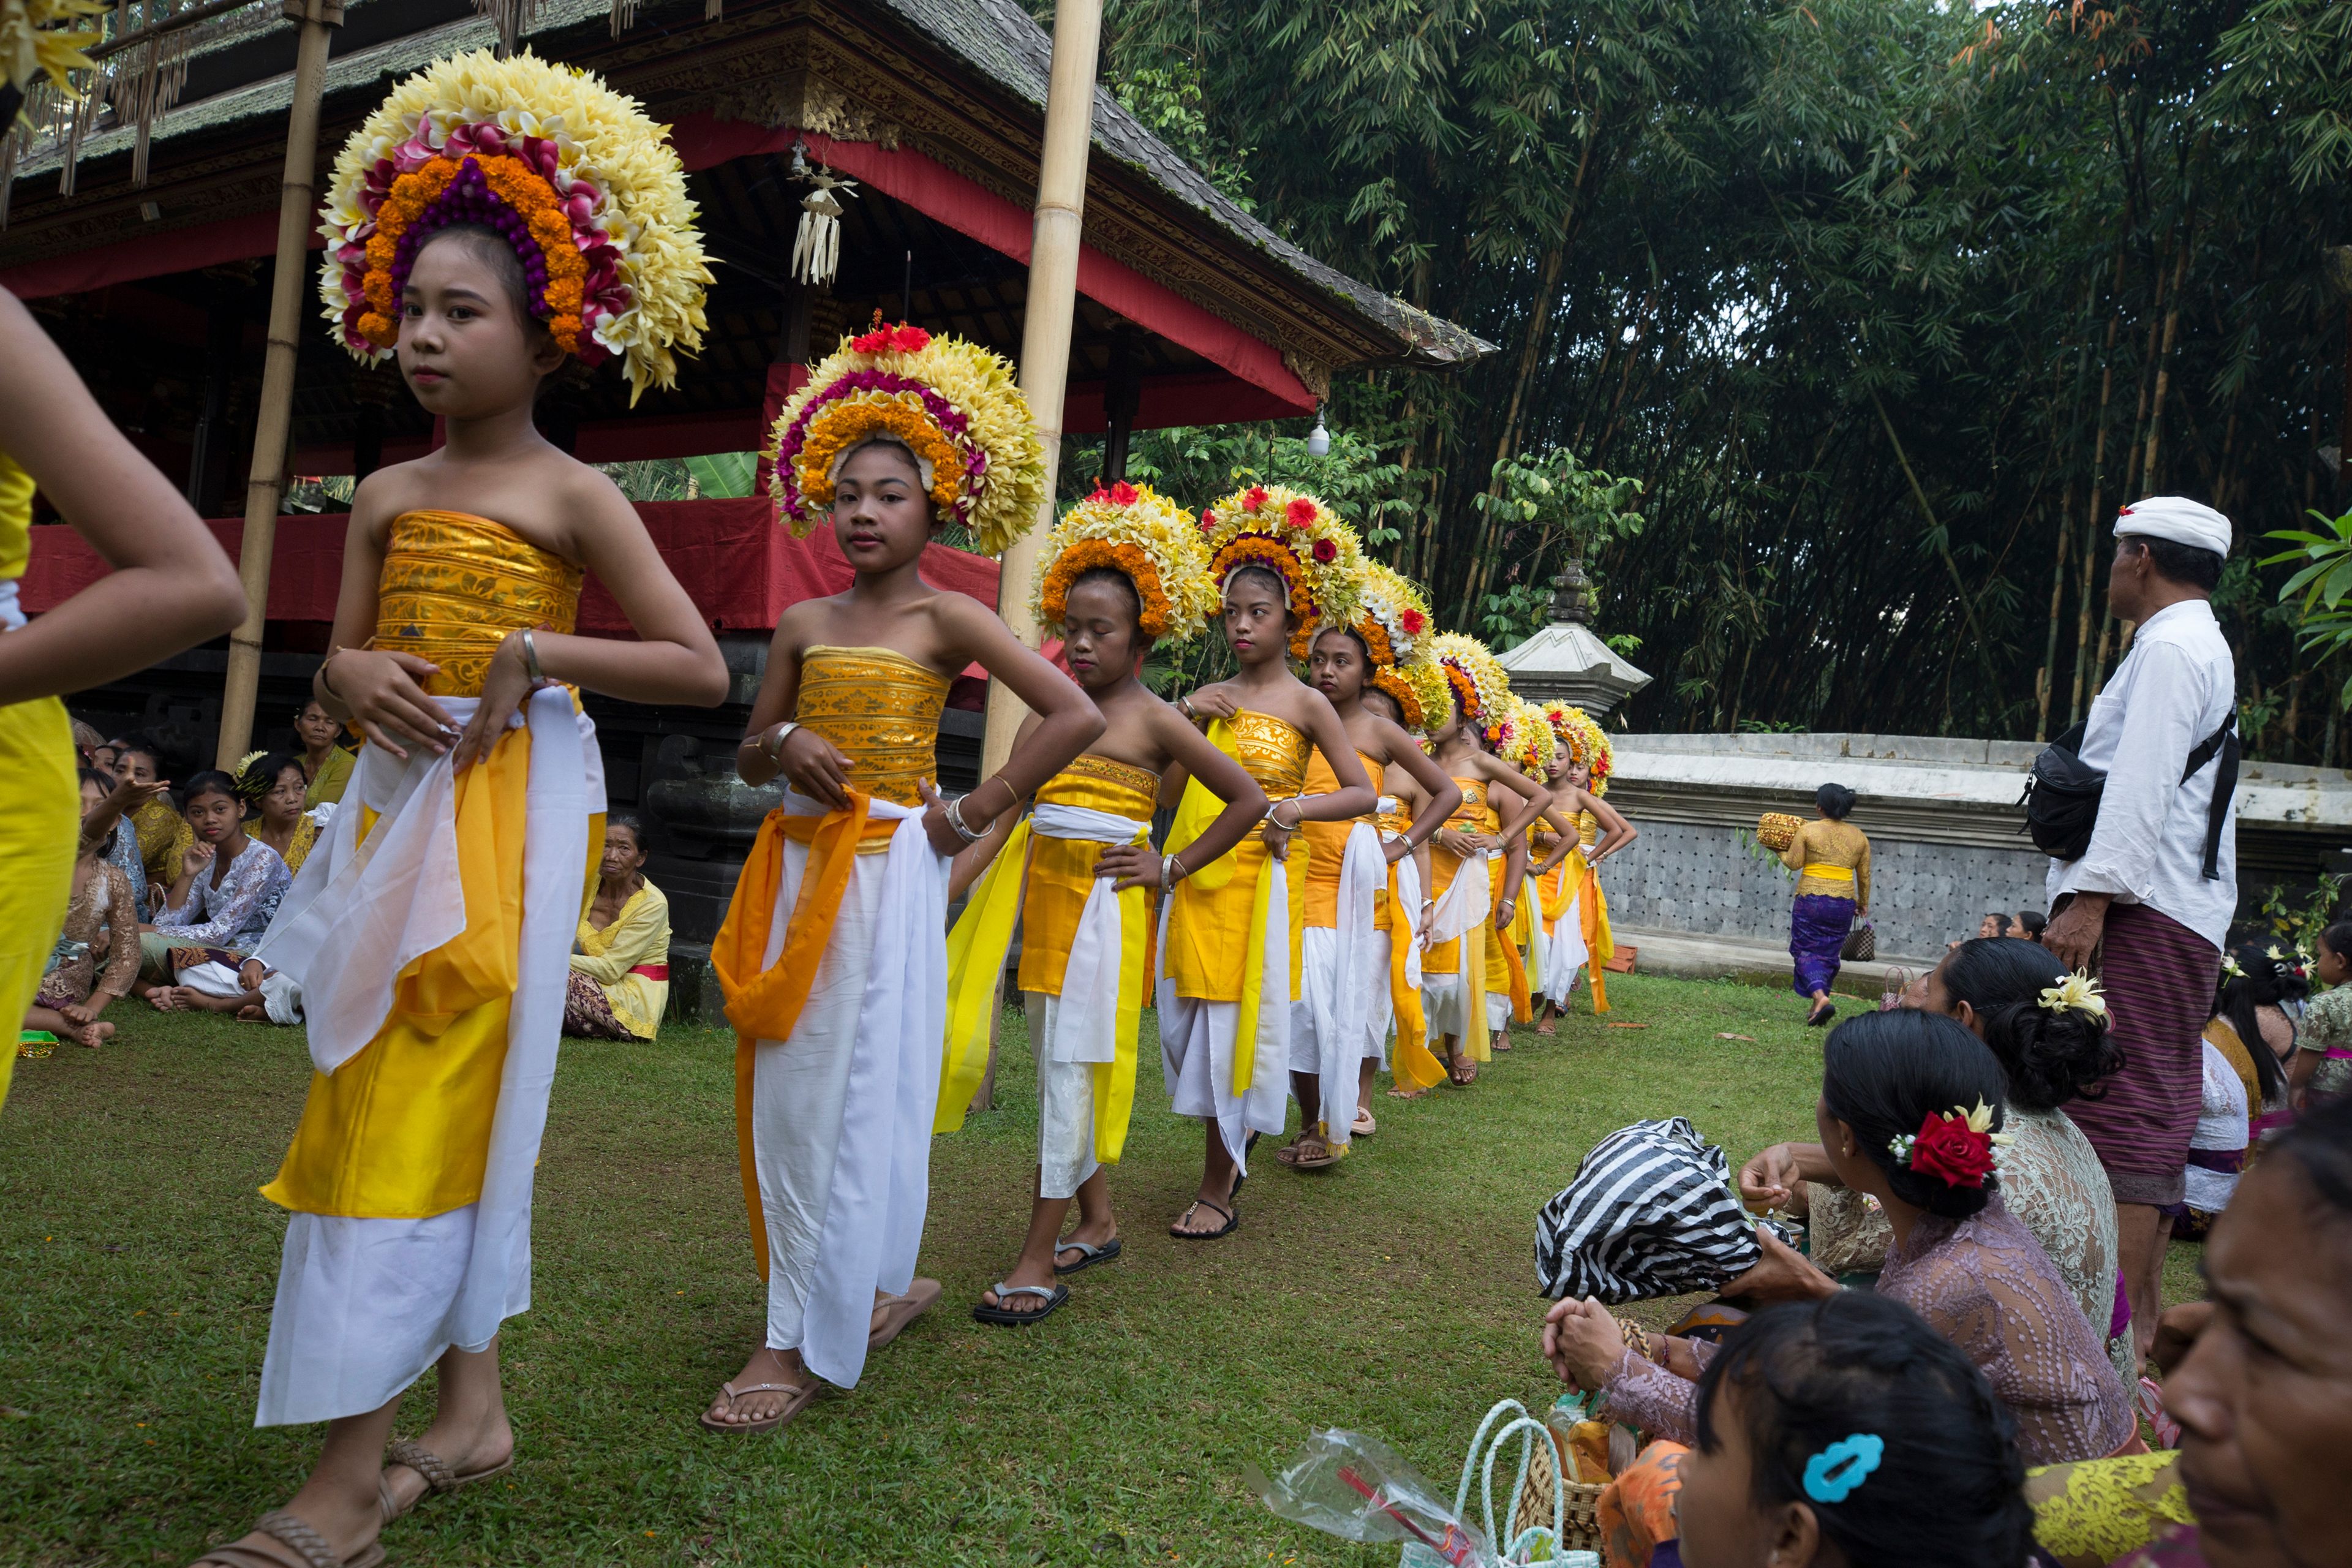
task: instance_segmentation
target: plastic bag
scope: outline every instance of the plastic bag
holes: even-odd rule
[[[1254,1464],[1244,1468],[1243,1480],[1276,1515],[1351,1542],[1415,1543],[1452,1568],[1497,1568],[1498,1562],[1486,1538],[1469,1527],[1401,1457],[1374,1438],[1345,1430],[1328,1429],[1314,1434],[1287,1468],[1271,1479]]]

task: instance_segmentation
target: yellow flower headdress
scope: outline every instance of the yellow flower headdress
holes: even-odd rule
[[[1356,583],[1360,605],[1352,622],[1340,622],[1326,612],[1324,627],[1345,625],[1364,643],[1370,667],[1367,683],[1391,695],[1403,712],[1405,728],[1419,730],[1427,722],[1432,710],[1402,669],[1426,661],[1427,647],[1434,628],[1426,598],[1412,582],[1383,563],[1364,560]]]
[[[885,327],[877,314],[873,331],[844,341],[784,405],[772,433],[772,494],[781,519],[796,537],[805,536],[833,503],[835,470],[842,456],[865,440],[883,436],[905,444],[915,454],[932,503],[968,529],[979,553],[997,555],[1027,527],[1045,497],[1045,458],[1029,408],[1005,360],[979,345],[903,323]]]
[[[1605,795],[1613,768],[1613,746],[1603,730],[1587,716],[1585,726],[1590,751],[1591,783],[1588,787],[1590,793],[1597,797]]]
[[[401,82],[347,142],[338,157],[320,217],[327,246],[320,279],[325,315],[346,348],[363,362],[387,357],[398,338],[400,298],[417,251],[432,234],[455,223],[481,224],[505,236],[524,265],[529,313],[545,323],[560,346],[591,364],[619,356],[630,383],[632,403],[648,384],[668,388],[676,379],[675,350],[692,353],[700,347],[708,270],[680,161],[661,126],[594,75],[524,54],[502,60],[485,49],[444,59]]]
[[[1254,486],[1228,496],[1202,513],[1200,528],[1210,559],[1209,574],[1221,593],[1233,571],[1249,564],[1271,569],[1286,586],[1295,625],[1289,643],[1293,658],[1305,660],[1316,634],[1325,623],[1348,625],[1356,618],[1362,557],[1356,535],[1317,498],[1281,487]]]
[[[67,97],[75,97],[69,72],[92,68],[93,63],[79,51],[102,40],[102,31],[66,31],[77,19],[103,16],[112,7],[100,0],[0,0],[0,86],[24,92],[42,79]],[[0,119],[0,137],[5,137],[15,116]]]
[[[1431,642],[1431,656],[1445,674],[1456,708],[1467,725],[1483,732],[1490,748],[1498,746],[1512,713],[1512,694],[1506,671],[1483,643],[1462,633],[1441,633]]]
[[[1199,635],[1220,605],[1199,533],[1189,513],[1150,489],[1121,483],[1094,492],[1067,510],[1049,535],[1033,600],[1033,612],[1039,624],[1051,627],[1065,619],[1068,588],[1087,571],[1105,567],[1123,573],[1134,584],[1141,605],[1140,629],[1145,637],[1183,643]]]
[[[1501,758],[1538,783],[1545,781],[1551,762],[1554,743],[1553,733],[1543,709],[1533,703],[1515,697],[1511,740]]]
[[[1558,744],[1574,763],[1588,763],[1596,750],[1591,738],[1595,729],[1582,708],[1557,700],[1543,704],[1542,714]]]
[[[1422,733],[1444,721],[1451,710],[1452,692],[1444,672],[1433,659],[1423,658],[1374,671],[1373,686],[1391,696],[1399,705],[1403,728]]]

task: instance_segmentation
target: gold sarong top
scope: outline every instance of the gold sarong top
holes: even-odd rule
[[[1096,810],[1148,822],[1155,811],[1160,778],[1147,769],[1087,752],[1077,757],[1036,790],[1037,802]]]
[[[1247,710],[1237,710],[1229,722],[1236,745],[1237,760],[1270,799],[1278,801],[1304,792],[1308,758],[1313,749],[1307,736],[1286,721],[1274,716]]]
[[[430,696],[475,697],[483,689],[491,657],[506,637],[516,630],[574,631],[583,574],[581,568],[536,546],[499,522],[458,511],[420,510],[401,514],[392,523],[379,581],[380,606],[373,647],[423,657],[439,668],[424,684]]]
[[[1307,869],[1306,925],[1318,930],[1336,927],[1339,888],[1348,839],[1356,822],[1374,823],[1376,814],[1366,814],[1355,818],[1333,822],[1305,822],[1300,829],[1311,852]],[[1318,748],[1310,754],[1306,782],[1308,794],[1334,793],[1340,787],[1335,773]],[[1383,766],[1360,752],[1357,753],[1377,796],[1384,781]],[[1383,900],[1378,907],[1375,929],[1388,929],[1386,903]]]
[[[856,789],[904,807],[920,805],[917,784],[935,775],[939,721],[950,684],[949,679],[894,650],[877,647],[837,647],[814,645],[803,652],[795,718],[833,743],[853,762],[849,783]]]
[[[1460,831],[1479,832],[1487,830],[1487,784],[1484,779],[1454,776],[1453,780],[1461,790],[1462,801],[1444,825]]]
[[[1059,995],[1080,917],[1095,883],[1095,863],[1107,846],[1096,841],[1060,839],[1039,834],[1031,842],[1023,903],[1023,943],[1018,979],[1020,989]],[[1160,780],[1149,770],[1094,754],[1081,754],[1037,789],[1038,803],[1096,810],[1147,823],[1152,817]]]

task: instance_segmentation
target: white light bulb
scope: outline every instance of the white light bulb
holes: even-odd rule
[[[1318,405],[1317,423],[1307,438],[1307,451],[1311,456],[1318,458],[1328,455],[1330,448],[1330,438],[1322,418]]]

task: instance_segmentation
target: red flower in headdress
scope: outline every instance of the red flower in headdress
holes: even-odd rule
[[[1138,492],[1133,485],[1121,481],[1111,487],[1108,498],[1114,505],[1126,506],[1133,504],[1138,500]]]
[[[1426,626],[1426,618],[1416,609],[1406,607],[1400,616],[1400,628],[1409,637],[1417,637]]]
[[[1312,552],[1314,559],[1320,564],[1328,565],[1334,562],[1339,552],[1337,543],[1331,538],[1318,539],[1313,544]],[[1294,507],[1307,503],[1295,501]]]
[[[1253,488],[1244,496],[1244,503],[1245,510],[1254,511],[1263,506],[1267,498],[1267,493],[1262,486]]]
[[[1315,521],[1316,510],[1314,503],[1306,497],[1294,498],[1288,505],[1286,513],[1288,522],[1294,530],[1304,531],[1310,528]],[[1328,559],[1318,554],[1318,559]]]
[[[1210,509],[1204,509],[1201,516],[1199,527],[1204,534],[1213,531],[1215,525],[1213,511]]]

